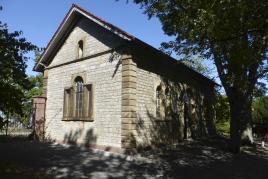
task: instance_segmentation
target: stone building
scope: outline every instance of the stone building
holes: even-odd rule
[[[57,30],[33,70],[44,73],[44,94],[40,99],[36,98],[37,104],[46,105],[42,108],[37,106],[38,114],[45,110],[43,117],[35,117],[39,125],[36,130],[43,129],[37,133],[46,139],[61,142],[75,143],[81,145],[86,145],[102,149],[121,150],[135,149],[139,147],[175,144],[186,138],[195,138],[212,135],[215,131],[213,122],[214,118],[214,88],[216,84],[209,79],[186,66],[178,61],[109,23],[88,12],[77,5],[73,5]]]

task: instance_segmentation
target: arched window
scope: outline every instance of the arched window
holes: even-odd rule
[[[157,86],[156,91],[156,116],[160,117],[158,116],[160,116],[161,108],[161,103],[160,105],[161,101],[161,86],[159,86],[161,85]]]
[[[75,98],[75,116],[78,117],[82,117],[83,115],[84,98],[83,96],[84,92],[84,88],[83,81],[82,77],[79,76],[75,78],[75,95],[76,93]]]
[[[77,120],[82,121],[80,120],[87,121],[93,121],[93,98],[94,100],[93,93],[93,88],[92,84],[85,84],[85,81],[80,75],[73,78],[71,87],[65,87],[64,91],[64,95],[63,116],[63,120]]]
[[[84,51],[83,46],[83,40],[80,40],[78,43],[78,58],[82,58],[83,56],[83,49]]]

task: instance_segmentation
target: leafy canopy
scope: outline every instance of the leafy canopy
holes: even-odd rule
[[[134,2],[141,5],[145,12],[150,17],[155,16],[159,18],[162,24],[164,32],[168,35],[177,37],[174,41],[161,44],[164,48],[171,49],[175,51],[178,55],[185,54],[201,55],[206,58],[213,59],[216,65],[221,80],[226,92],[232,87],[243,89],[250,94],[258,78],[264,77],[267,73],[267,51],[268,23],[267,19],[268,13],[268,1],[258,0],[254,1],[250,0],[221,0],[217,1],[203,0],[194,1],[190,0],[171,0],[167,1],[161,0],[134,0]]]
[[[212,77],[211,73],[212,71],[209,67],[205,65],[203,59],[199,58],[189,58],[185,59],[186,58],[179,60],[187,66],[204,75],[209,78],[213,78]]]
[[[207,59],[213,60],[218,72],[218,75],[225,90],[230,106],[230,113],[231,117],[230,126],[230,150],[234,152],[240,152],[241,139],[253,143],[251,120],[252,121],[251,113],[252,109],[253,92],[258,80],[267,76],[268,70],[267,46],[268,48],[268,0],[258,0],[189,0],[132,0],[141,6],[149,17],[156,16],[162,24],[163,30],[167,35],[176,37],[173,41],[162,43],[163,48],[172,50],[178,55],[183,54],[186,56],[200,56]]]
[[[253,105],[253,110],[252,114],[253,118],[253,122],[258,123],[264,124],[268,124],[268,97],[266,96],[262,96],[264,97],[259,97],[254,100]]]
[[[30,51],[36,49],[36,46],[26,40],[25,38],[21,37],[22,33],[21,31],[9,32],[8,26],[0,21],[0,85],[0,111],[6,114],[8,113],[15,113],[22,114],[22,108],[25,97],[24,91],[30,88],[30,84],[25,71],[27,66],[26,63],[28,58],[25,55]]]

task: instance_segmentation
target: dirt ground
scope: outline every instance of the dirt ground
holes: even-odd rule
[[[268,179],[268,151],[259,147],[244,147],[240,155],[234,155],[226,151],[226,140],[216,139],[193,141],[186,141],[171,149],[164,148],[162,149],[145,151],[135,156],[130,156],[121,154],[117,154],[73,146],[50,143],[41,143],[18,138],[16,139],[0,140],[0,178],[28,178],[122,178],[181,178],[218,179],[222,178],[235,179]]]

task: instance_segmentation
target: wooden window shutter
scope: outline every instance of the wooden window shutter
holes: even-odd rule
[[[73,88],[70,88],[69,103],[68,113],[68,117],[72,118],[74,113],[74,108],[75,110],[74,106],[75,94],[75,92]]]
[[[88,115],[91,119],[93,116],[93,87],[94,86],[90,85],[89,90],[89,94],[88,101],[89,99],[88,103],[88,107],[89,111],[88,110]]]
[[[71,117],[72,117],[73,103],[73,88],[66,88],[64,91],[64,100],[63,115],[64,118],[67,119]]]
[[[63,113],[63,117],[66,118],[68,117],[68,108],[69,104],[68,106],[69,100],[69,98],[68,89],[65,89],[64,92],[64,98]]]
[[[92,118],[93,112],[93,89],[92,84],[86,84],[88,85],[84,85],[84,111],[83,109],[84,113],[84,117],[87,118]]]

